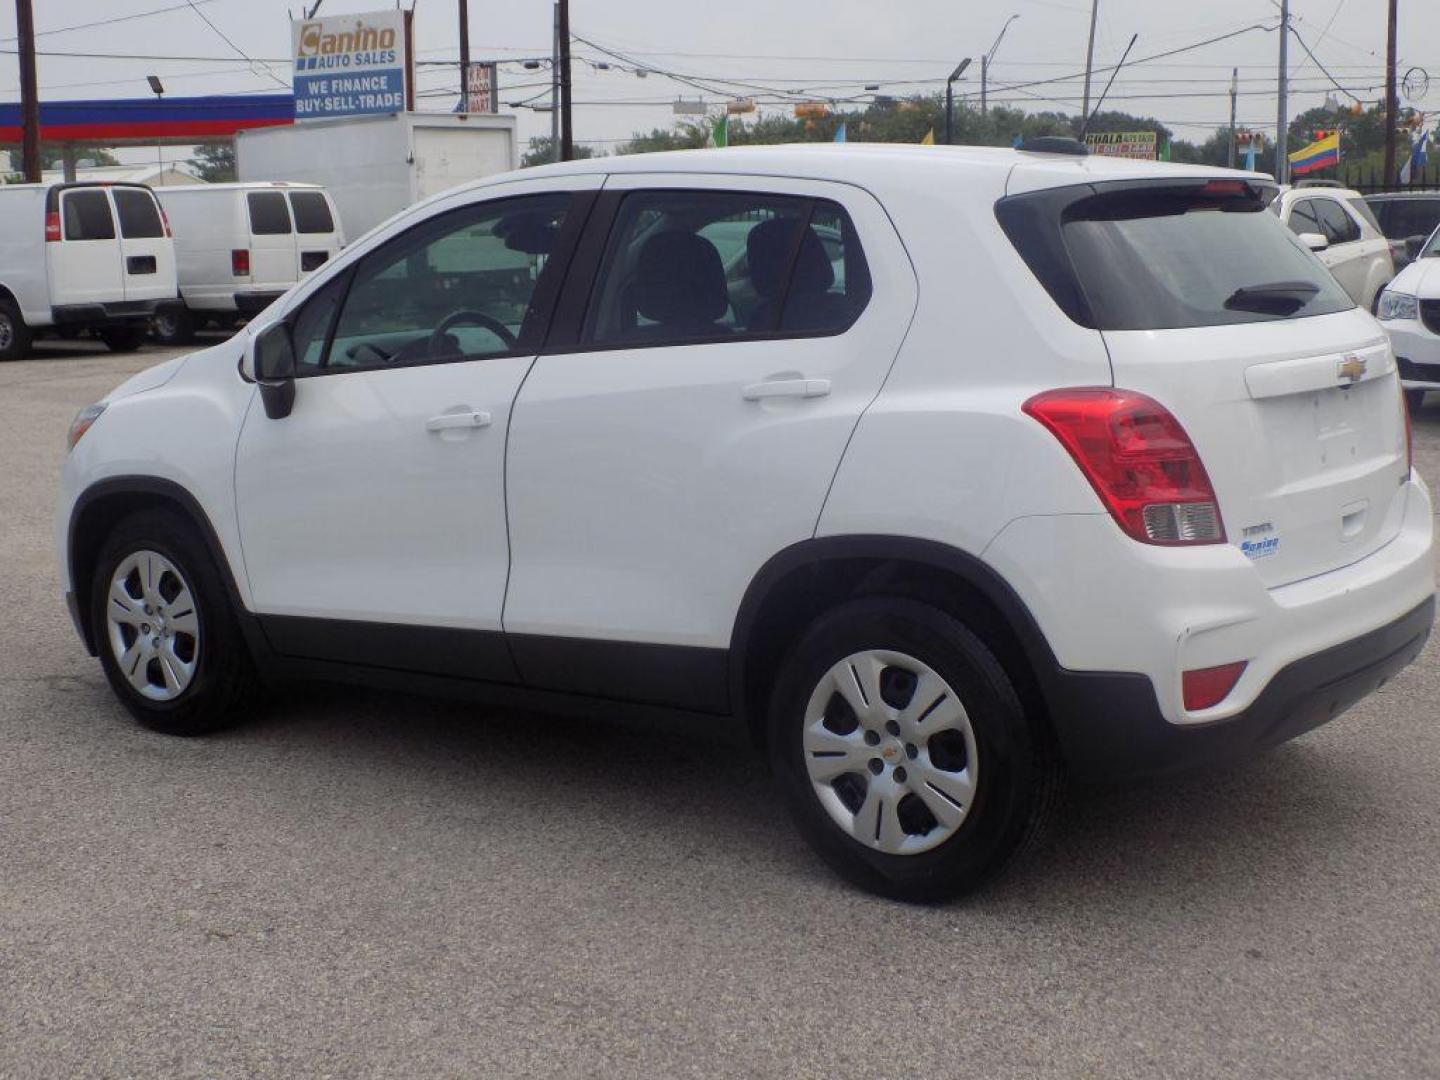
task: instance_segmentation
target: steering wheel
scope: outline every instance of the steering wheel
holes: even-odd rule
[[[499,337],[507,350],[514,350],[518,345],[518,341],[514,334],[500,321],[484,313],[467,309],[459,309],[447,315],[436,327],[428,339],[427,354],[432,357],[445,354],[447,333],[452,327],[465,323],[481,326]]]

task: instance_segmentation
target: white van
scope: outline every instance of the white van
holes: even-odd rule
[[[36,333],[93,331],[114,351],[132,351],[143,342],[149,318],[178,306],[175,252],[168,224],[149,187],[137,184],[55,183],[0,185],[0,360],[24,358]]]
[[[345,246],[338,215],[329,194],[319,185],[267,181],[179,186],[155,190],[174,229],[182,307],[156,315],[154,337],[168,345],[192,341],[196,326],[210,320],[226,328],[237,319],[257,314],[310,272],[327,262]]]

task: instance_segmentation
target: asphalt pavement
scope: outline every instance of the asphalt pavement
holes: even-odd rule
[[[318,687],[275,704],[248,726],[207,740],[172,740],[134,726],[73,634],[61,598],[51,531],[56,477],[70,416],[127,375],[169,355],[161,349],[123,357],[80,342],[41,344],[36,358],[0,369],[0,1077],[1069,1076],[1435,1077],[1440,1071],[1440,663],[1434,642],[1416,666],[1333,724],[1245,765],[1137,787],[1072,790],[1040,850],[1001,883],[962,903],[936,908],[902,906],[855,892],[830,875],[795,836],[756,756],[709,734],[522,714]],[[1418,466],[1440,484],[1440,394],[1415,426]]]

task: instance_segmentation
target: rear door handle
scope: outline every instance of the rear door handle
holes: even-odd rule
[[[820,378],[805,378],[762,381],[745,386],[742,391],[743,399],[752,401],[783,397],[812,398],[826,396],[831,392],[831,380]]]
[[[456,429],[471,429],[485,427],[491,424],[492,418],[489,412],[478,410],[464,410],[466,411],[448,412],[432,417],[426,421],[425,427],[428,432],[437,432]]]

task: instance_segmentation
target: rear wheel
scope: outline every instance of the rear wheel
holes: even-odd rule
[[[130,352],[139,349],[144,342],[146,334],[146,328],[142,325],[136,326],[110,327],[100,330],[99,335],[104,344],[113,352]]]
[[[0,361],[24,359],[29,354],[33,336],[16,306],[7,300],[0,300]]]
[[[194,341],[196,327],[194,318],[188,308],[179,307],[164,311],[154,316],[152,323],[152,336],[161,344],[174,346],[187,345]]]
[[[1426,391],[1422,389],[1408,389],[1404,391],[1407,408],[1412,413],[1417,413],[1422,409],[1425,399]]]
[[[258,683],[223,582],[207,548],[189,521],[177,513],[161,510],[136,513],[120,522],[105,541],[92,579],[91,617],[101,662],[114,691],[141,725],[166,734],[199,735],[224,727],[245,716],[257,699]]]
[[[909,901],[942,901],[970,891],[997,875],[1036,835],[1057,785],[1058,771],[1043,734],[1032,727],[1004,670],[982,641],[952,616],[914,600],[877,597],[851,602],[823,616],[811,627],[785,664],[774,695],[769,730],[771,761],[801,833],[828,864],[851,882],[876,893]]]

